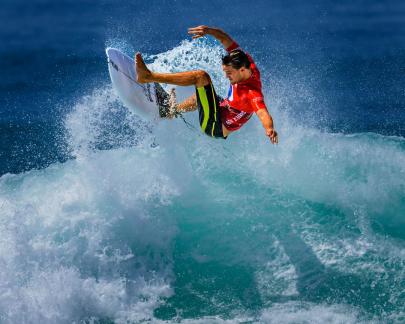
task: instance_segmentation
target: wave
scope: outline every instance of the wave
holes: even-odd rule
[[[91,321],[130,322],[176,320],[187,322],[236,322],[244,320],[262,322],[295,322],[322,322],[324,318],[334,322],[377,321],[388,318],[395,322],[402,319],[404,265],[403,244],[405,226],[402,216],[405,210],[405,139],[368,133],[348,135],[321,131],[292,122],[283,105],[282,94],[265,89],[280,136],[280,144],[272,147],[256,118],[226,141],[213,140],[177,120],[151,125],[124,109],[109,85],[103,85],[79,99],[64,121],[72,159],[66,162],[16,175],[7,174],[0,178],[0,241],[0,316],[7,322],[65,323]],[[222,51],[219,46],[206,41],[184,42],[167,53],[148,56],[152,69],[164,71],[178,71],[196,67],[206,69],[210,73],[219,92],[226,92],[226,81],[217,67]],[[196,113],[191,113],[184,117],[198,129]]]

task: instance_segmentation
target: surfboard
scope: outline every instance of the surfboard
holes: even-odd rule
[[[157,121],[165,117],[165,112],[167,108],[169,96],[167,92],[164,90],[163,86],[157,83],[149,83],[141,84],[136,81],[137,77],[134,60],[116,48],[109,47],[106,50],[110,78],[114,89],[122,102],[126,107],[141,117],[145,119]],[[176,87],[176,96],[179,101],[193,94],[195,91],[194,87]]]

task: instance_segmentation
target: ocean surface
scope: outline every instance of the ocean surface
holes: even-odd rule
[[[405,2],[398,0],[286,1],[178,1],[3,0],[0,12],[0,56],[2,67],[0,82],[0,323],[405,323]],[[218,93],[225,96],[228,85],[219,65],[223,50],[218,42],[209,37],[191,41],[186,28],[202,24],[221,27],[252,55],[261,71],[265,100],[279,133],[279,145],[271,145],[256,117],[225,141],[210,139],[178,119],[151,125],[124,108],[111,87],[105,54],[106,46],[116,47],[131,56],[139,50],[154,71],[208,70]],[[186,120],[197,128],[197,112],[185,115]]]

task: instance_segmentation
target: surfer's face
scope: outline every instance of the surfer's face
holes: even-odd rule
[[[249,70],[243,67],[239,69],[236,69],[231,66],[227,65],[222,65],[222,68],[225,74],[225,75],[229,80],[231,84],[234,84],[243,81],[247,79],[247,73],[245,73]]]

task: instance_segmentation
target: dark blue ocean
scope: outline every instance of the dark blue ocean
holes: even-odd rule
[[[0,323],[401,323],[405,320],[405,1],[314,1],[174,1],[3,0],[0,12],[0,56],[2,67],[0,82]],[[209,37],[191,41],[186,28],[204,24],[223,28],[252,55],[261,72],[266,103],[274,119],[280,142],[277,146],[271,145],[256,117],[226,141],[213,140],[188,127],[179,119],[150,125],[123,106],[111,86],[104,49],[115,46],[131,56],[140,50],[151,68],[162,72],[207,69],[219,94],[226,94],[227,81],[222,74],[220,60],[223,50],[218,42]],[[188,122],[197,127],[197,112],[184,116]]]

